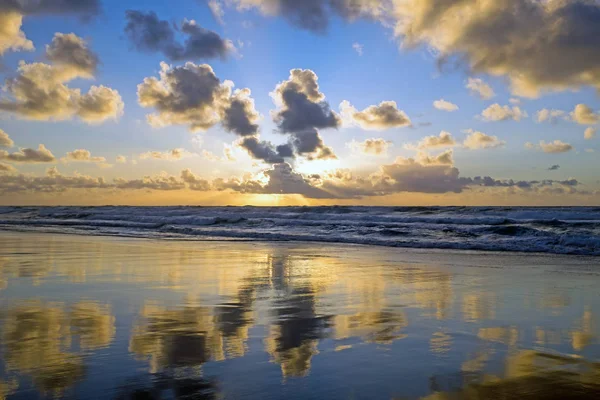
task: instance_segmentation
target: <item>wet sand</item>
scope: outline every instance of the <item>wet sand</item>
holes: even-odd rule
[[[187,242],[0,232],[0,398],[34,398],[46,396],[73,398],[202,398],[455,399],[518,398],[529,399],[600,398],[600,258],[594,257],[418,250],[306,243],[223,242]]]

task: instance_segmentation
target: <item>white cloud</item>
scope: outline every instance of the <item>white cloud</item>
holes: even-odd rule
[[[433,104],[436,109],[444,111],[451,112],[459,110],[459,107],[455,104],[447,101],[443,99],[440,99],[435,101],[434,100]]]
[[[464,141],[463,144],[464,147],[471,150],[482,149],[491,149],[500,147],[504,146],[507,142],[501,140],[496,136],[488,135],[482,132],[476,131],[471,129],[464,131],[469,134]]]
[[[67,152],[66,156],[60,160],[66,163],[71,162],[83,162],[102,163],[106,163],[106,158],[102,157],[93,157],[90,151],[85,149],[78,149],[71,152]]]
[[[370,130],[383,130],[393,128],[411,126],[411,121],[404,111],[398,109],[396,102],[392,101],[384,101],[377,105],[372,105],[361,111],[359,111],[347,101],[343,101],[340,105],[341,114],[345,121],[359,126],[363,129]]]
[[[144,160],[149,159],[165,160],[170,161],[175,161],[192,155],[191,153],[182,148],[177,148],[171,150],[162,152],[160,151],[151,151],[141,154],[140,154],[139,158]]]
[[[542,140],[537,145],[530,142],[526,142],[525,147],[529,149],[534,149],[542,151],[546,153],[553,154],[564,153],[573,150],[573,146],[560,140],[555,140],[552,142],[546,142]]]
[[[566,112],[562,110],[544,108],[538,111],[536,115],[536,122],[540,123],[545,122],[549,122],[553,124],[557,123],[560,118],[565,118]]]
[[[352,48],[356,51],[359,56],[361,56],[363,55],[364,45],[359,43],[353,43]]]
[[[0,147],[2,147],[9,148],[14,146],[14,142],[4,130],[0,129]]]
[[[451,133],[445,131],[441,131],[439,136],[428,136],[423,138],[416,146],[410,145],[405,146],[406,148],[411,149],[429,149],[438,148],[451,147],[456,146],[456,142]]]
[[[363,142],[351,141],[353,142],[348,143],[348,147],[355,151],[355,152],[370,155],[375,155],[377,156],[386,155],[389,149],[393,144],[391,142],[381,138],[371,138],[367,139]]]
[[[520,121],[520,120],[528,117],[528,114],[517,106],[511,107],[506,105],[502,106],[496,103],[482,111],[481,116],[485,121],[504,121],[509,120]]]
[[[591,127],[587,127],[584,133],[584,137],[586,140],[590,140],[596,137],[597,129]]]
[[[224,20],[223,19],[225,14],[221,3],[219,0],[209,0],[208,5],[215,19],[222,25],[224,24]]]
[[[595,113],[591,108],[584,104],[577,104],[573,112],[571,113],[571,117],[573,120],[575,122],[582,125],[592,125],[596,124],[600,122],[600,113]]]
[[[487,100],[493,98],[495,95],[495,93],[491,86],[490,86],[481,79],[477,78],[469,78],[465,87],[470,90],[472,94],[478,95],[481,99]]]

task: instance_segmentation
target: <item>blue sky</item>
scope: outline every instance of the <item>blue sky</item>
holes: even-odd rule
[[[345,124],[337,129],[319,129],[322,140],[336,152],[337,160],[311,161],[301,156],[286,161],[300,173],[322,173],[338,168],[348,169],[367,174],[377,171],[380,165],[392,164],[397,157],[415,158],[415,150],[406,146],[443,131],[451,133],[457,143],[462,143],[469,129],[497,137],[505,145],[490,149],[469,150],[458,145],[453,148],[453,166],[464,177],[489,176],[501,180],[564,180],[576,177],[588,197],[559,198],[556,203],[595,203],[600,163],[598,138],[584,139],[586,126],[564,118],[555,123],[536,123],[536,113],[543,108],[564,110],[566,117],[579,103],[599,111],[597,89],[586,85],[566,88],[534,98],[517,97],[511,91],[507,76],[471,72],[468,66],[452,61],[440,68],[432,44],[424,43],[413,49],[403,48],[403,40],[386,24],[372,18],[344,19],[333,13],[327,33],[318,33],[299,27],[280,15],[271,15],[258,8],[240,9],[229,3],[221,4],[225,11],[222,24],[217,21],[206,4],[200,1],[182,0],[176,2],[103,0],[99,14],[88,21],[68,13],[25,15],[21,29],[36,47],[35,51],[5,51],[2,57],[2,79],[14,78],[19,62],[48,62],[44,52],[57,32],[73,33],[84,40],[101,61],[93,80],[78,78],[68,83],[69,87],[87,91],[91,85],[104,85],[118,91],[125,106],[123,115],[92,125],[72,117],[64,121],[34,120],[8,112],[1,114],[0,127],[16,143],[11,152],[44,144],[58,160],[53,163],[19,163],[13,165],[19,174],[43,176],[47,168],[56,165],[65,176],[79,173],[94,177],[134,179],[163,172],[176,176],[186,168],[207,179],[258,174],[274,166],[251,158],[234,144],[238,137],[216,124],[205,132],[191,132],[185,124],[154,128],[146,122],[146,115],[154,111],[138,103],[137,86],[148,77],[157,77],[163,61],[175,68],[189,61],[199,65],[207,62],[221,81],[232,80],[237,88],[249,88],[259,114],[260,139],[279,144],[287,142],[270,113],[277,108],[271,95],[277,84],[289,80],[291,69],[308,69],[318,76],[319,89],[334,112],[339,113],[339,104],[346,99],[358,110],[392,100],[412,120],[412,126],[393,126],[380,130],[368,130],[356,124]],[[232,41],[238,52],[224,60],[218,58],[169,61],[161,51],[147,52],[139,51],[125,33],[126,9],[152,13],[178,27],[186,18]],[[493,103],[514,106],[509,99],[519,99],[517,106],[528,114],[528,118],[495,122],[484,121],[479,114]],[[370,138],[380,138],[393,144],[384,155],[363,154],[351,149],[350,142],[361,142]],[[468,77],[481,78],[492,87],[496,95],[487,101],[475,96],[465,87]],[[172,161],[139,158],[147,151],[167,151],[177,148],[185,149],[191,156]],[[58,161],[74,149],[88,149],[92,155],[107,158],[105,163]],[[570,144],[573,150],[558,153],[525,148],[525,143],[551,142],[556,140]],[[210,161],[201,152],[208,151],[220,157],[224,144],[239,151],[235,162]],[[41,196],[31,188],[20,193],[10,193],[11,202],[52,199],[52,193]],[[432,103],[440,98],[455,104],[460,108],[453,112],[437,110]],[[117,155],[127,155],[127,164],[115,163]],[[535,203],[536,193],[532,192],[529,199],[521,198],[524,203]],[[352,47],[356,42],[362,46],[362,56]],[[184,34],[176,31],[176,39],[183,42]],[[549,171],[551,165],[560,165],[560,169]],[[441,149],[427,150],[431,154],[440,153]],[[303,195],[290,190],[290,195]]]

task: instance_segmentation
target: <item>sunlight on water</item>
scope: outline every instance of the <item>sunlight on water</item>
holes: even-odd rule
[[[351,246],[292,244],[197,242],[190,243],[42,234],[0,234],[0,399],[48,397],[91,398],[288,398],[477,399],[600,398],[600,304],[598,258],[474,253],[425,252]]]

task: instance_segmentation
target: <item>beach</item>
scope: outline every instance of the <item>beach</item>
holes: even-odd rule
[[[324,398],[439,399],[495,398],[517,389],[523,398],[555,398],[566,390],[579,398],[597,398],[600,373],[600,293],[599,257],[454,250],[408,249],[310,242],[186,241],[39,233],[0,232],[0,306],[1,310],[0,397],[20,399],[48,396],[72,398],[133,398],[142,394],[154,398]]]

